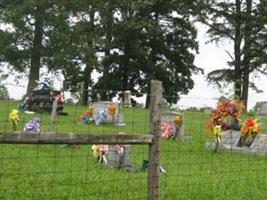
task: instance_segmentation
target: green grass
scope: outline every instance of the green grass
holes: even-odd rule
[[[133,173],[115,169],[105,168],[98,165],[92,154],[90,145],[83,145],[78,149],[63,148],[59,145],[22,145],[0,144],[0,199],[122,199],[147,199],[147,172]],[[209,118],[209,114],[197,112],[185,112],[185,133],[193,137],[192,141],[183,141],[161,140],[160,163],[168,172],[160,174],[160,193],[161,199],[204,199],[245,199],[267,199],[267,156],[246,155],[237,153],[220,151],[215,153],[205,147],[208,138],[205,126]],[[103,134],[113,134],[119,132],[124,132],[128,134],[146,134],[149,129],[148,119],[150,111],[143,109],[136,109],[130,108],[120,110],[124,115],[126,126],[122,127],[107,125],[102,126],[88,125],[82,125],[78,124],[78,118],[87,108],[80,106],[66,105],[65,110],[70,114],[66,116],[58,116],[57,133],[68,132],[90,134],[90,133]],[[0,101],[0,132],[8,132],[12,130],[11,124],[7,121],[10,110],[16,107],[18,102]],[[143,160],[148,158],[148,147],[144,145],[133,145],[132,150],[132,161],[135,166],[141,166]],[[25,123],[35,116],[42,117],[42,131],[49,131],[49,114],[24,115],[20,112],[21,121],[18,130],[22,130]],[[267,123],[266,119],[260,119],[265,127]]]

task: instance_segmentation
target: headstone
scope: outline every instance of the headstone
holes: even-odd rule
[[[227,150],[228,151],[237,152],[241,153],[250,154],[267,155],[267,135],[265,134],[258,134],[255,138],[251,145],[249,147],[244,145],[239,147],[240,133],[241,132],[232,130],[227,130],[227,132],[226,130],[221,138],[221,143],[219,147],[221,149]],[[214,148],[215,144],[213,143],[207,143],[206,145],[211,148]]]
[[[250,149],[254,152],[265,154],[267,153],[267,135],[265,134],[258,134],[254,140],[250,147]]]
[[[224,147],[229,147],[231,148],[237,146],[239,142],[240,137],[240,133],[239,131],[231,130],[226,130],[228,131],[224,131],[223,136],[222,134],[221,141],[222,145],[226,146]]]
[[[118,150],[116,146],[117,145],[110,145],[109,147],[108,158],[108,162],[107,162],[109,166],[117,168],[130,168],[132,167],[131,162],[131,146],[129,145],[123,145],[123,151],[121,154]]]
[[[126,107],[131,107],[131,91],[130,90],[126,90],[124,93],[124,99],[123,106]]]
[[[164,123],[164,122],[168,124],[172,127],[173,131],[173,139],[178,140],[189,139],[189,137],[184,135],[184,119],[182,113],[176,112],[164,112],[166,113],[162,113],[161,118],[161,122]],[[173,121],[174,117],[176,117],[177,116],[181,116],[183,122],[180,126],[176,126]]]
[[[267,102],[265,101],[263,102],[257,102],[255,108],[256,106],[257,112],[259,115],[267,116]]]
[[[92,106],[93,108],[93,117],[95,121],[97,117],[97,116],[100,111],[105,111],[107,114],[107,115],[106,119],[104,123],[113,123],[113,121],[112,116],[108,114],[108,112],[109,106],[112,102],[106,101],[97,101],[99,102],[94,102]],[[116,123],[116,125],[126,125],[124,124],[123,123],[123,115],[121,114],[119,114],[119,108],[118,104],[114,103],[116,110],[114,116],[114,123]]]

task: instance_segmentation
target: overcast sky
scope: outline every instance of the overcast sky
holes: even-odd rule
[[[207,73],[215,69],[228,67],[226,62],[229,60],[229,57],[225,51],[225,50],[232,51],[232,47],[230,43],[225,42],[218,45],[214,44],[205,44],[208,39],[207,35],[205,33],[205,29],[203,26],[199,26],[198,41],[199,39],[199,53],[196,57],[195,62],[196,65],[203,68],[206,74],[202,75],[194,75],[193,77],[195,84],[194,88],[190,91],[188,95],[182,97],[182,98],[178,103],[178,107],[185,107],[194,106],[198,107],[209,106],[214,107],[216,102],[215,98],[219,98],[223,94],[229,92],[232,88],[230,87],[225,89],[224,93],[221,93],[218,89],[213,86],[207,84],[205,77]],[[259,79],[255,80],[255,82],[263,92],[262,94],[257,94],[250,90],[249,93],[248,107],[251,108],[254,106],[257,101],[267,101],[267,78],[262,75]],[[11,98],[20,99],[22,98],[26,91],[26,82],[19,83],[25,87],[8,85],[9,95],[10,93]],[[60,83],[57,83],[57,87],[60,87]]]

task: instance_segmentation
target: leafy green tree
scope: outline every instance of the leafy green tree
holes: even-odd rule
[[[93,84],[91,75],[94,69],[96,69],[98,65],[97,56],[97,48],[99,35],[98,30],[98,22],[97,13],[99,9],[100,5],[102,5],[103,1],[79,1],[67,2],[67,8],[66,12],[68,12],[70,16],[70,20],[67,37],[69,42],[63,46],[62,50],[62,54],[67,62],[62,68],[65,79],[64,84],[65,89],[70,89],[71,91],[75,91],[82,90],[82,102],[85,106],[88,102],[89,91]]]
[[[109,27],[109,37],[105,37],[104,43],[105,55],[103,61],[103,66],[110,66],[106,73],[110,75],[101,77],[97,85],[99,88],[104,87],[108,76],[109,78],[108,85],[111,90],[121,90],[119,91],[131,90],[133,94],[138,94],[147,93],[149,98],[149,88],[151,79],[157,79],[163,81],[166,97],[169,103],[177,102],[179,94],[186,94],[193,86],[192,74],[201,70],[193,64],[194,60],[194,56],[193,51],[197,52],[198,46],[196,40],[196,30],[189,19],[193,12],[194,7],[194,3],[186,1],[166,1],[162,2],[146,1],[141,3],[138,1],[123,1],[116,4],[112,4],[113,16],[109,16],[108,20],[102,22],[104,27]],[[111,12],[103,12],[103,14]]]
[[[0,42],[1,52],[1,61],[5,61],[17,71],[25,73],[29,70],[29,79],[27,89],[27,93],[37,86],[35,80],[39,80],[40,68],[52,63],[47,61],[53,59],[50,57],[55,55],[55,54],[50,47],[51,45],[50,36],[55,34],[50,34],[57,32],[59,28],[66,20],[62,11],[62,2],[59,0],[33,0],[29,1],[9,1],[1,7],[0,22],[12,28],[4,30],[1,34],[5,36],[5,43]],[[53,68],[53,64],[48,67]]]
[[[227,52],[231,59],[228,63],[230,68],[225,69],[215,70],[208,74],[208,82],[216,83],[219,87],[222,81],[234,83],[234,93],[236,97],[243,100],[247,107],[248,91],[249,86],[257,90],[257,88],[253,82],[249,78],[251,75],[261,73],[266,74],[266,38],[266,13],[266,1],[240,0],[228,0],[223,2],[221,1],[213,0],[210,5],[209,10],[209,19],[205,23],[210,27],[208,32],[211,37],[211,41],[220,42],[218,41],[228,40],[232,42],[233,46],[233,52]]]

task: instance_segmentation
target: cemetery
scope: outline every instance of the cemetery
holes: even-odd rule
[[[88,1],[0,0],[0,185],[0,199],[22,200],[26,199],[109,200],[131,200],[135,199],[162,200],[229,200],[263,200],[267,199],[267,87],[267,4],[267,0],[191,1],[186,0],[158,1],[153,0],[139,1]]]
[[[240,129],[245,130],[245,126],[240,123],[235,116],[239,116],[238,107],[230,102],[221,104],[220,111],[224,111],[225,106],[229,106],[228,112],[231,117],[226,117],[220,120],[217,112],[211,114],[203,112],[184,112],[164,110],[161,114],[161,125],[160,129],[161,139],[161,149],[160,171],[166,173],[161,173],[161,182],[166,186],[170,186],[177,177],[170,178],[168,175],[174,175],[177,170],[176,167],[182,164],[187,164],[193,161],[197,163],[197,158],[203,159],[203,162],[209,162],[213,159],[218,163],[222,158],[225,165],[225,170],[229,170],[236,166],[240,167],[238,163],[228,162],[233,159],[240,160],[244,153],[251,155],[250,160],[255,161],[262,158],[254,157],[256,155],[265,155],[267,138],[264,133],[258,134],[254,139],[252,144],[240,146]],[[112,176],[115,180],[123,176],[131,177],[142,176],[147,172],[149,165],[147,157],[142,155],[147,153],[147,146],[143,145],[118,144],[108,144],[104,144],[87,145],[69,145],[70,148],[54,147],[38,146],[40,156],[48,153],[51,157],[55,148],[57,149],[57,154],[62,155],[72,154],[72,170],[82,175],[86,168],[86,164],[79,164],[79,156],[82,152],[88,154],[88,159],[91,177],[96,177],[100,175],[108,181]],[[138,126],[142,126],[143,131],[147,132],[148,128],[145,122],[146,110],[141,108],[125,107],[121,107],[111,101],[90,102],[88,106],[64,106],[64,108],[70,114],[66,116],[58,115],[55,120],[59,123],[55,124],[54,131],[63,132],[73,129],[75,133],[85,133],[89,131],[100,134],[104,130],[106,134],[115,133],[119,135],[123,135],[131,133],[141,133]],[[46,132],[50,130],[50,114],[35,113],[30,115],[24,113],[17,110],[10,110],[9,121],[6,129],[10,130],[23,131],[27,134],[41,135],[51,134]],[[210,138],[207,133],[207,123],[214,128],[213,124],[222,126],[209,134],[214,134],[212,141],[206,150],[205,144]],[[23,147],[26,158],[25,162],[20,161],[21,166],[27,166],[26,161],[30,159],[26,156],[36,151],[37,146],[33,146],[26,150]],[[184,175],[195,174],[199,174],[198,168],[202,164],[193,166],[195,167],[190,170],[183,168]],[[220,173],[220,166],[214,166],[218,171],[211,176],[217,177],[221,180],[228,176],[224,173]],[[47,158],[46,163],[40,162],[40,165],[46,166],[47,169],[53,170],[53,166]],[[46,170],[38,165],[30,170],[36,171]],[[210,153],[214,152],[216,145],[213,141],[218,141],[218,148],[215,154],[211,157]],[[257,162],[252,162],[249,166],[253,169],[257,169]],[[7,146],[1,151],[12,152],[13,148]],[[258,125],[259,122],[252,121],[248,121],[248,125]],[[75,124],[72,123],[73,117],[73,113],[77,113]],[[164,187],[165,191],[173,192],[171,187]],[[185,152],[191,152],[195,157],[189,157]],[[6,106],[1,106],[2,113],[6,112]],[[99,113],[105,113],[105,118],[100,118]],[[244,173],[243,176],[249,177],[252,173]],[[68,168],[71,166],[67,162],[63,165]],[[180,179],[177,184],[182,184],[184,180]],[[200,138],[205,138],[202,146]],[[203,190],[200,195],[207,195]],[[107,183],[106,189],[112,185]],[[132,188],[137,186],[129,183]],[[209,179],[211,184],[216,183]],[[6,116],[1,115],[1,120]],[[249,118],[244,117],[244,122]],[[16,107],[16,101],[12,104]],[[5,127],[1,125],[1,131]],[[223,183],[221,187],[227,187]],[[200,127],[197,122],[201,121]],[[69,127],[67,121],[72,125]],[[21,170],[27,172],[26,168]],[[2,101],[1,105],[6,105]],[[135,116],[133,120],[130,116]],[[205,174],[205,170],[200,172]],[[96,122],[98,119],[100,123]]]

